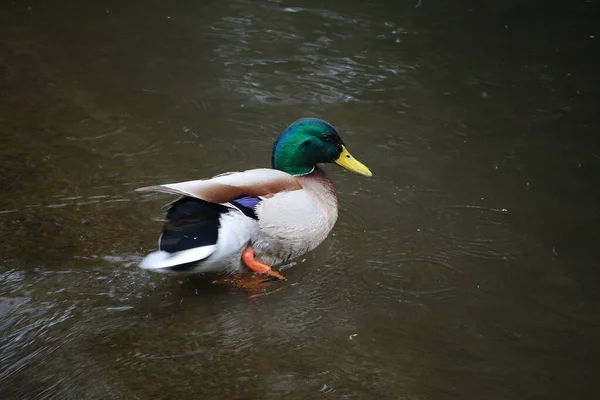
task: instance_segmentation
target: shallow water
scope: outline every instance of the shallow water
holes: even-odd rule
[[[0,188],[0,397],[4,399],[176,399],[311,399],[448,399],[595,398],[599,355],[599,200],[600,152],[597,111],[600,11],[595,3],[457,1],[444,4],[433,1],[262,1],[135,1],[71,2],[59,0],[0,3]],[[375,173],[371,180],[326,166],[340,193],[340,218],[327,242],[285,270],[288,281],[271,285],[260,297],[202,280],[155,276],[139,270],[136,265],[155,245],[167,196],[136,194],[137,187],[269,165],[273,140],[284,127],[301,116],[324,117],[338,129],[352,153]]]

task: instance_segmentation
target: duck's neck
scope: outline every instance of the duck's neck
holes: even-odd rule
[[[305,175],[311,173],[315,167],[315,157],[308,152],[304,151],[297,151],[301,146],[303,138],[297,135],[291,130],[286,130],[277,140],[274,145],[272,155],[272,167],[294,176]]]
[[[289,157],[278,154],[273,159],[272,165],[274,169],[278,169],[291,175],[298,176],[306,175],[311,173],[315,168],[315,166],[308,163],[302,158],[302,154],[296,153],[292,153]]]
[[[303,188],[318,194],[320,199],[325,202],[327,206],[337,209],[338,205],[338,196],[333,183],[324,171],[317,166],[315,166],[313,171],[305,175],[299,176],[297,178]]]

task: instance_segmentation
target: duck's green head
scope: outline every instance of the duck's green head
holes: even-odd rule
[[[357,160],[349,153],[337,132],[330,124],[322,120],[314,118],[303,118],[288,126],[280,135],[274,145],[272,155],[272,164],[273,168],[286,172],[292,175],[301,175],[310,173],[317,164],[334,162],[348,170],[366,176],[372,176],[371,171],[363,164]]]

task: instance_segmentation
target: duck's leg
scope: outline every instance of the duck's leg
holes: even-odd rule
[[[242,261],[245,266],[251,270],[256,273],[265,274],[275,277],[281,280],[286,280],[283,276],[277,272],[272,270],[270,266],[259,262],[254,260],[255,255],[253,251],[249,249],[245,249],[242,253]]]

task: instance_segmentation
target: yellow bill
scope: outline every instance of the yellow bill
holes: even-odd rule
[[[369,177],[372,177],[372,172],[363,164],[354,158],[348,151],[345,146],[342,146],[342,151],[339,157],[335,161],[335,163],[350,171]]]

